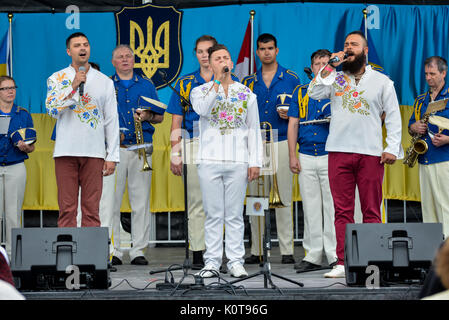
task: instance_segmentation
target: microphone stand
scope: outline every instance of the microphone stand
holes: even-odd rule
[[[191,269],[192,265],[189,256],[188,224],[188,213],[187,188],[187,176],[186,141],[185,137],[182,137],[183,143],[183,172],[184,194],[184,204],[185,208],[184,219],[185,247],[185,258],[184,262],[182,266],[178,265],[164,269],[150,271],[149,273],[152,274],[177,270],[183,270],[184,276],[181,281],[177,284],[173,283],[167,283],[167,277],[166,282],[157,287],[160,289],[174,289],[172,288],[186,289],[186,286],[180,286],[181,282],[187,275],[188,269]],[[164,71],[160,70],[159,73],[162,79],[167,86],[180,98],[182,106],[183,114],[183,129],[186,130],[186,112],[192,107],[191,103],[182,96],[166,79],[167,75]]]

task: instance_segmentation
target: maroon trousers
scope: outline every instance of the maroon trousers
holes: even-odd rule
[[[59,208],[58,227],[77,227],[77,220],[76,222],[78,204],[79,188],[81,186],[81,208],[82,214],[81,227],[100,227],[99,211],[99,207],[102,191],[102,171],[104,164],[104,159],[87,157],[73,157],[55,157],[55,170],[58,189],[58,202]]]
[[[382,186],[384,171],[384,166],[380,162],[381,157],[353,153],[333,152],[329,152],[328,161],[328,170],[331,193],[332,193],[335,211],[335,226],[336,232],[338,264],[344,265],[344,256],[345,234],[346,224],[350,223],[354,223],[355,189],[357,184],[359,192],[361,206],[361,210],[363,215],[363,223],[381,223]]]

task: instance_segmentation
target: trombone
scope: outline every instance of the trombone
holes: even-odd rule
[[[261,122],[262,131],[264,148],[264,162],[262,167],[261,174],[257,180],[258,188],[258,195],[260,195],[259,191],[262,185],[262,192],[265,197],[265,175],[270,176],[272,180],[271,183],[269,195],[269,208],[281,208],[285,207],[281,200],[279,190],[277,176],[277,169],[275,160],[274,147],[273,133],[272,126],[269,122]],[[270,155],[267,157],[267,147],[269,143],[269,151]],[[269,142],[267,136],[267,132],[269,135]]]

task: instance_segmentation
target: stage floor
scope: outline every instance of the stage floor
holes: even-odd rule
[[[372,289],[361,287],[348,287],[344,278],[338,279],[326,279],[322,275],[329,270],[321,270],[297,274],[292,265],[281,264],[279,251],[279,247],[273,247],[270,260],[273,286],[268,282],[265,287],[265,276],[261,274],[246,280],[231,284],[236,278],[231,277],[229,273],[221,273],[219,278],[205,279],[204,284],[197,287],[185,286],[195,282],[193,274],[199,271],[189,270],[183,280],[183,270],[164,271],[182,265],[185,258],[185,247],[159,247],[148,249],[146,256],[150,263],[146,266],[140,266],[130,265],[128,255],[124,255],[124,264],[116,267],[118,271],[110,273],[112,285],[106,290],[93,289],[69,290],[34,291],[23,291],[22,294],[29,300],[176,300],[292,300],[416,300],[421,288],[419,284],[396,284],[392,286]],[[245,265],[248,274],[257,274],[261,269],[258,265]],[[298,262],[304,257],[304,252],[301,246],[295,246],[295,257]],[[170,283],[172,277],[176,285],[181,282],[180,286],[176,289],[172,284],[164,285],[166,277]],[[153,274],[149,271],[165,270],[162,272]],[[274,275],[278,275],[292,281],[287,281]],[[302,287],[297,284],[302,283]]]

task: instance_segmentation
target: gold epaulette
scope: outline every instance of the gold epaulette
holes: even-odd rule
[[[285,71],[285,72],[293,76],[297,79],[299,79],[298,75],[293,71],[288,69]]]
[[[17,111],[18,111],[22,110],[27,112],[28,113],[30,112],[25,108],[18,106],[17,107]]]
[[[421,116],[421,109],[424,101],[427,94],[427,92],[417,96],[417,98],[416,98],[413,106],[414,108],[415,117],[416,121],[420,120]]]
[[[190,77],[183,77],[180,81],[180,93],[183,98],[184,96],[184,99],[189,100],[190,93],[192,84],[192,81],[190,80],[194,79],[194,76]],[[188,82],[186,86],[184,86],[184,81],[187,80],[188,80]]]
[[[248,86],[248,81],[253,80],[255,80],[256,75],[255,73],[245,77],[242,81],[243,85],[247,86],[251,91],[253,91],[254,85],[254,81],[252,81]]]

